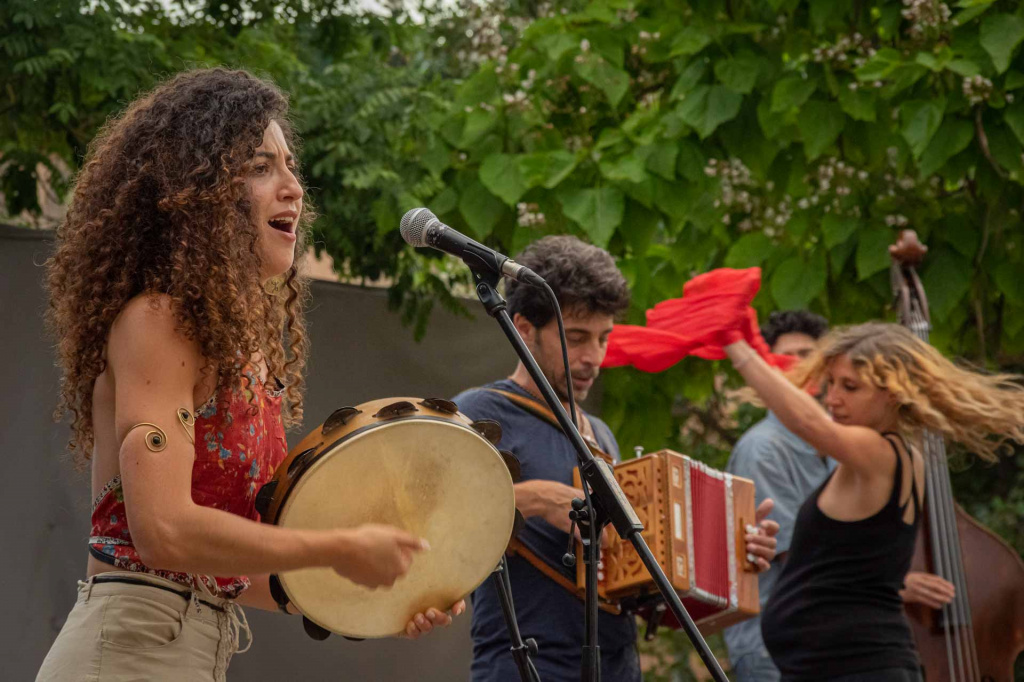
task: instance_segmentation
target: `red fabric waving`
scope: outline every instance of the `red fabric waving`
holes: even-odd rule
[[[616,325],[609,338],[608,351],[602,366],[611,367],[630,365],[647,372],[662,372],[689,355],[709,360],[718,360],[726,357],[723,347],[741,339],[745,340],[772,365],[786,369],[794,363],[793,357],[773,355],[759,332],[756,313],[750,305],[760,286],[761,268],[752,268],[741,270],[721,268],[697,276],[684,284],[682,297],[661,302],[646,312],[647,326]]]

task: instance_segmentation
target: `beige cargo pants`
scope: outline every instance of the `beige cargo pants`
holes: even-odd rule
[[[45,659],[37,677],[37,682],[224,682],[229,662],[234,653],[247,650],[252,638],[242,609],[235,603],[208,595],[183,596],[186,586],[143,573],[109,572],[103,576],[122,576],[144,581],[146,585],[84,581],[79,582],[77,602]],[[239,650],[240,632],[246,633],[246,649]],[[155,585],[172,588],[175,592],[159,589]]]

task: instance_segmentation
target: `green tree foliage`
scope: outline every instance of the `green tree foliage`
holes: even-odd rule
[[[419,172],[442,181],[438,195],[424,199],[446,223],[511,253],[544,234],[572,232],[613,251],[635,292],[629,321],[642,322],[644,309],[678,293],[688,277],[714,267],[761,267],[765,277],[758,310],[810,307],[837,324],[889,316],[888,246],[905,226],[916,228],[931,250],[922,272],[935,326],[933,341],[945,353],[1020,372],[1024,350],[1024,298],[1021,291],[1024,76],[1020,5],[1013,2],[966,2],[955,8],[940,2],[767,1],[763,2],[631,2],[608,0],[543,10],[522,31],[499,36],[483,27],[490,50],[431,118],[430,160]],[[606,373],[605,413],[623,444],[655,449],[668,444],[722,466],[730,444],[758,413],[723,409],[723,386],[711,364],[689,359],[657,377],[623,369]],[[953,465],[971,472],[954,478],[970,508],[1024,550],[1019,531],[1021,470],[1018,454],[989,469],[965,456]],[[417,205],[396,195],[395,214]]]

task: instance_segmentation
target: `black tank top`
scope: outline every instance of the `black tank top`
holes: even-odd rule
[[[911,564],[921,512],[921,499],[912,474],[912,494],[906,504],[914,504],[914,524],[902,521],[906,506],[899,503],[902,482],[903,458],[891,434],[884,434],[897,456],[892,497],[880,511],[867,519],[850,522],[839,521],[826,516],[818,507],[819,496],[835,472],[802,504],[797,516],[788,557],[774,590],[765,607],[761,625],[764,642],[785,680],[816,682],[833,676],[891,668],[920,668],[899,592]]]

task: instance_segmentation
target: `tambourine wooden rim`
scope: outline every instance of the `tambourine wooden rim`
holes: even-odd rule
[[[492,572],[504,552],[517,520],[514,500],[512,462],[494,447],[501,431],[496,422],[472,422],[447,401],[424,401],[417,398],[388,398],[340,410],[302,440],[282,462],[271,481],[259,492],[257,507],[265,523],[301,528],[350,527],[364,523],[388,523],[430,539],[432,550],[416,558],[409,573],[389,590],[367,591],[327,569],[304,569],[279,574],[276,599],[290,599],[309,620],[332,632],[361,639],[396,635],[415,612],[401,613],[411,603],[443,609],[476,588]],[[311,595],[323,592],[323,599],[310,609]],[[364,624],[353,619],[366,613]]]

